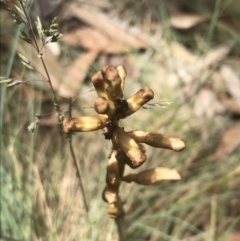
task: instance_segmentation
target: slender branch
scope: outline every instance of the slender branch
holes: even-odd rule
[[[36,46],[37,51],[39,52],[39,46],[38,46],[36,37],[34,32],[33,29],[32,23],[30,18],[27,12],[26,11],[26,10],[21,0],[19,0],[19,2],[21,6],[21,8],[22,8],[28,23],[28,25],[33,36],[33,39]]]
[[[47,80],[50,86],[53,97],[53,101],[55,109],[58,113],[58,118],[61,123],[63,118],[62,111],[60,109],[59,104],[57,100],[56,96],[52,83],[50,76],[45,63],[43,59],[42,55],[40,55],[40,58],[46,74],[47,76]],[[21,6],[23,10],[29,26],[30,30],[32,34],[34,43],[35,43],[38,54],[40,54],[40,49],[38,45],[37,41],[33,28],[30,17],[29,16],[21,0],[19,0]]]
[[[87,203],[87,199],[86,197],[82,180],[81,175],[80,168],[79,168],[73,148],[72,141],[72,136],[70,132],[67,136],[68,138],[66,139],[68,139],[71,155],[74,162],[75,167],[77,171],[77,176],[79,180],[80,187],[83,198],[84,207],[86,211],[87,214],[89,210],[89,208]],[[72,113],[71,115],[72,105],[72,98],[70,98],[69,101],[69,116],[71,119]]]
[[[57,102],[55,91],[54,91],[51,79],[47,69],[44,61],[42,57],[42,55],[40,58],[42,63],[47,76],[48,81],[50,85],[53,96],[53,99],[55,103],[59,106]]]
[[[30,17],[26,11],[24,6],[21,0],[19,0],[21,6],[23,10],[27,20],[28,24],[28,26],[33,37],[34,44],[36,45],[36,49],[40,55],[40,57],[45,72],[47,76],[47,82],[49,83],[53,97],[53,101],[55,109],[58,112],[59,116],[58,116],[61,123],[62,123],[63,117],[62,111],[60,109],[56,96],[52,83],[51,78],[48,71],[45,63],[41,54],[40,54],[41,50],[38,44],[37,39],[34,32]],[[84,207],[87,213],[89,212],[89,208],[87,203],[87,199],[85,193],[83,184],[81,176],[80,168],[79,168],[75,154],[73,148],[72,142],[72,138],[71,134],[68,134],[67,137],[69,144],[70,151],[72,158],[73,159],[75,168],[76,168],[77,176],[79,180],[80,187],[83,198]],[[72,105],[72,100],[70,97],[69,104],[69,117],[71,117]],[[43,43],[43,47],[46,43]],[[38,71],[37,71],[37,72],[41,73]]]

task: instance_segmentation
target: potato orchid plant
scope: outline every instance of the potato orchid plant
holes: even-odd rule
[[[148,132],[140,130],[136,130],[128,132],[124,130],[124,128],[119,126],[119,120],[123,119],[131,115],[140,109],[145,104],[154,98],[154,92],[148,87],[143,87],[130,98],[126,100],[123,95],[125,80],[127,73],[123,66],[106,66],[92,76],[92,83],[98,95],[94,103],[94,108],[97,113],[96,116],[84,116],[72,118],[65,118],[63,121],[63,128],[65,133],[82,132],[87,132],[102,129],[106,140],[111,140],[112,144],[112,148],[107,166],[106,181],[106,186],[103,191],[103,200],[109,204],[108,213],[111,218],[116,218],[123,214],[123,210],[119,192],[119,188],[122,181],[129,182],[135,182],[142,185],[148,185],[163,180],[177,180],[181,178],[176,170],[166,168],[158,167],[141,172],[124,176],[124,166],[127,165],[134,169],[139,167],[145,162],[147,157],[145,153],[145,149],[142,143],[149,145],[156,148],[163,148],[181,152],[185,147],[185,142],[180,138],[166,136],[156,132]]]

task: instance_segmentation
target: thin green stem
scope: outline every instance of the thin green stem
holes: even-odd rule
[[[48,71],[45,63],[42,57],[40,57],[42,63],[47,76],[48,81],[50,85],[50,86],[53,96],[54,103],[58,104],[56,105],[59,106],[57,100],[55,92],[53,88],[52,82]]]
[[[211,21],[209,29],[207,36],[207,38],[210,44],[210,41],[212,41],[212,36],[213,38],[214,31],[217,25],[218,19],[220,14],[220,10],[222,2],[222,0],[217,0],[215,6],[212,18],[211,17]]]
[[[77,172],[77,176],[79,180],[80,187],[83,199],[84,207],[87,213],[89,212],[89,208],[87,203],[87,199],[85,193],[83,184],[81,176],[81,172],[79,167],[78,164],[73,148],[72,141],[72,136],[70,132],[67,137],[69,144],[71,155],[74,162],[74,166],[75,166]],[[72,105],[72,98],[70,98],[69,101],[69,116],[71,119],[72,113],[71,115]]]
[[[38,46],[36,37],[34,32],[33,29],[32,23],[30,18],[27,12],[26,11],[25,7],[24,6],[24,5],[21,0],[19,0],[21,7],[24,13],[27,20],[28,26],[29,27],[31,32],[33,36],[33,40],[35,44],[37,50],[39,53],[39,46]]]
[[[42,64],[44,68],[44,70],[47,76],[47,80],[50,86],[51,91],[53,96],[53,101],[55,109],[58,113],[59,114],[58,118],[61,124],[62,122],[63,116],[58,103],[54,89],[52,83],[51,78],[48,71],[45,63],[42,57],[42,55],[40,55],[40,57]],[[35,44],[38,54],[40,54],[40,49],[38,45],[37,41],[33,28],[31,20],[21,0],[19,1],[24,13],[28,23],[29,28],[33,37],[33,40]]]

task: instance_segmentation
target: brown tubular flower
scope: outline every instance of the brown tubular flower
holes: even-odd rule
[[[109,104],[108,100],[104,97],[97,97],[94,103],[94,108],[96,112],[100,114],[104,114],[108,112],[109,108]]]
[[[145,161],[146,159],[146,155],[142,151],[140,145],[123,130],[125,129],[118,127],[117,126],[113,134],[113,138],[116,142],[119,147],[127,156],[131,161],[131,162],[134,167],[138,167],[142,165]]]
[[[142,143],[144,143],[157,148],[161,148],[168,149],[176,151],[182,151],[185,147],[185,142],[180,138],[166,136],[156,132],[152,132],[136,131],[131,131],[133,132],[128,132],[129,136],[130,136],[136,141]]]
[[[65,133],[80,132],[86,132],[93,131],[104,128],[106,124],[108,117],[107,115],[100,115],[96,116],[83,117],[71,118],[65,118],[63,121],[63,129]]]
[[[138,173],[130,174],[126,176],[124,176],[122,180],[126,182],[135,182],[142,185],[148,185],[153,184],[160,181],[165,180],[177,180],[181,179],[180,175],[179,174],[175,169],[171,169],[167,168],[157,167],[158,168],[154,168],[143,171]]]
[[[127,101],[127,103],[128,107],[125,112],[120,113],[119,117],[122,119],[132,114],[138,110],[145,104],[150,100],[154,98],[154,92],[148,87],[144,87],[141,89],[130,98]]]
[[[105,79],[103,78],[102,71],[99,71],[91,77],[93,78],[91,79],[97,93],[99,98],[103,98],[108,102],[108,106],[105,110],[104,112],[98,112],[98,109],[95,108],[96,112],[103,114],[108,114],[106,115],[113,116],[116,112],[116,108],[115,103],[111,100],[109,98],[106,92],[106,87],[107,89],[108,85]],[[98,100],[97,102],[99,102]]]
[[[118,70],[114,67],[113,66],[109,66],[105,71],[102,71],[102,74],[104,78],[106,83],[107,83],[106,92],[110,100],[111,99],[113,101],[120,100],[123,98],[122,85],[122,79],[120,78]]]
[[[93,86],[94,86],[97,93],[99,97],[105,97],[106,99],[107,95],[106,97],[105,87],[105,83],[103,78],[102,73],[103,72],[99,71],[93,75],[91,79],[92,81]]]
[[[118,159],[120,163],[124,163],[131,167],[133,169],[135,169],[139,167],[139,165],[136,165],[136,162],[134,162],[131,160],[130,159],[122,150],[120,150],[118,155],[117,158]],[[138,142],[139,147],[143,154],[144,152],[144,155],[146,151],[144,145],[143,145],[139,143]]]
[[[118,151],[117,150],[113,150],[110,155],[110,158],[108,162],[107,169],[106,182],[107,186],[105,188],[103,192],[103,200],[111,204],[117,201],[119,187],[121,182],[120,174],[119,165],[118,161],[116,157],[118,153]]]
[[[95,116],[68,118],[64,118],[63,123],[63,129],[65,133],[80,132],[87,132],[102,129],[104,138],[112,141],[113,146],[107,166],[106,175],[106,185],[102,194],[103,200],[109,204],[108,213],[111,218],[117,218],[124,215],[123,205],[119,193],[119,189],[122,181],[129,182],[135,182],[142,185],[149,185],[164,180],[179,180],[180,176],[175,169],[171,169],[159,167],[143,171],[139,173],[131,174],[124,176],[124,170],[125,164],[129,165],[133,169],[137,168],[143,164],[146,160],[146,155],[143,143],[158,148],[163,148],[181,152],[185,147],[185,142],[180,138],[166,136],[156,132],[146,132],[137,130],[129,132],[124,131],[124,128],[119,127],[118,121],[136,112],[145,104],[154,97],[154,92],[148,87],[143,87],[129,99],[125,100],[123,95],[125,80],[127,73],[123,66],[106,66],[92,76],[91,80],[98,96],[94,103],[94,109],[99,114]]]
[[[124,91],[125,79],[127,74],[126,69],[122,66],[117,66],[116,68],[118,71],[118,73],[121,79],[121,87],[122,91]]]

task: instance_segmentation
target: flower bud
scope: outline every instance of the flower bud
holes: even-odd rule
[[[114,140],[118,145],[121,150],[126,154],[131,161],[133,166],[136,167],[138,167],[144,163],[146,159],[146,155],[142,152],[141,148],[138,143],[136,143],[134,139],[133,139],[125,132],[123,128],[117,127],[114,132],[113,135]]]
[[[111,66],[110,65],[107,69],[106,67],[105,73],[102,69],[102,75],[106,83],[107,83],[106,92],[109,98],[114,101],[117,100],[122,99],[123,95],[122,89],[121,87],[122,81],[118,73],[118,71],[115,67]]]
[[[93,75],[91,79],[92,83],[94,86],[97,93],[99,97],[106,97],[105,86],[106,88],[105,84],[101,71],[99,71]]]
[[[102,70],[102,75],[104,79],[108,84],[113,85],[121,84],[121,79],[118,73],[118,72],[117,68],[116,68],[112,66],[108,66],[105,70]]]
[[[102,75],[103,77],[104,75],[104,74],[107,68],[111,66],[105,65],[107,66],[102,67],[101,71]]]
[[[133,132],[128,132],[129,136],[130,136],[136,141],[142,143],[144,143],[157,148],[163,148],[172,150],[176,151],[180,151],[184,149],[185,147],[185,142],[180,138],[166,136],[156,132],[152,132],[136,131],[131,131]]]
[[[127,74],[126,69],[122,66],[117,66],[116,68],[118,71],[118,73],[121,79],[121,87],[122,91],[124,91],[125,79]]]
[[[94,108],[97,113],[101,114],[105,114],[109,116],[113,116],[116,112],[116,107],[114,102],[110,100],[105,98],[106,97],[97,97],[97,98],[94,103]]]
[[[109,107],[109,105],[108,100],[104,97],[97,97],[94,103],[94,108],[97,113],[101,114],[105,114],[107,111]]]
[[[96,116],[83,117],[71,118],[65,118],[63,121],[63,129],[65,133],[80,132],[86,132],[93,131],[104,128],[108,119],[108,116],[106,115],[100,115]]]
[[[154,92],[148,87],[144,87],[141,89],[130,98],[127,101],[128,107],[127,111],[120,113],[120,118],[124,118],[132,114],[142,107],[145,104],[150,100],[154,98]]]

